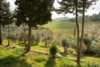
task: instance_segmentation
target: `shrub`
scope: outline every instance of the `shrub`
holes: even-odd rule
[[[84,43],[87,48],[87,50],[91,50],[90,49],[92,42],[92,40],[91,39],[86,37],[85,39],[84,37]]]
[[[67,50],[70,44],[70,42],[68,40],[64,39],[61,41],[61,44],[64,50],[64,54],[67,54]]]
[[[55,59],[56,59],[57,47],[54,45],[52,45],[49,50],[50,55],[45,65],[45,67],[56,67],[56,63]]]
[[[49,50],[50,56],[53,60],[54,59],[56,58],[57,48],[54,44],[53,46],[51,46]]]
[[[84,41],[84,43],[87,49],[83,52],[85,53],[83,54],[90,55],[92,56],[97,54],[97,52],[93,50],[91,50],[91,45],[94,44],[94,39],[95,41],[94,37],[90,38],[87,36],[85,36]]]

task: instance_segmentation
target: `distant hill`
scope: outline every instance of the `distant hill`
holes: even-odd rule
[[[53,19],[53,21],[57,21],[64,20],[68,20],[70,18],[66,17],[63,17],[59,18]]]
[[[55,29],[58,30],[70,30],[74,28],[75,24],[74,22],[71,22],[67,20],[62,19],[64,20],[55,20],[51,22],[49,22],[49,23],[44,25],[45,27],[50,29],[55,30]]]

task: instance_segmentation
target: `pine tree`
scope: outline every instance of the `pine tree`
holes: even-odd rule
[[[48,23],[50,20],[51,22],[51,13],[54,0],[16,0],[15,4],[18,6],[15,13],[16,13],[17,22],[16,23],[17,25],[21,25],[22,23],[26,23],[28,25],[29,29],[28,40],[28,44],[27,44],[25,49],[26,51],[25,50],[26,54],[30,49],[31,43],[31,29],[32,27],[37,28],[37,25],[42,25]]]
[[[4,0],[0,0],[0,45],[2,45],[2,41],[1,28],[3,26],[10,24],[12,21],[11,13],[9,7],[9,2],[7,2]]]

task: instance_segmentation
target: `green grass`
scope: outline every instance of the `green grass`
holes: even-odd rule
[[[44,42],[40,42],[37,46],[32,46],[32,50],[35,51],[33,50],[40,51],[42,50],[42,52],[48,52],[49,50],[49,49],[45,47],[45,43]]]
[[[77,66],[76,62],[73,61],[68,59],[61,59],[63,58],[57,60],[59,61],[58,64],[59,62],[59,67],[70,67]]]
[[[75,23],[74,22],[64,21],[60,21],[56,22],[55,21],[51,22],[45,25],[45,27],[52,29],[72,29],[75,25]]]
[[[45,65],[48,60],[48,58],[49,56],[36,53],[32,52],[30,52],[23,56],[19,56],[23,53],[22,49],[18,48],[14,49],[9,48],[5,48],[1,46],[0,47],[0,67],[45,67]],[[77,67],[77,63],[75,62],[76,58],[77,57],[69,55],[63,58],[57,58],[56,61],[56,67]],[[96,65],[99,65],[96,67],[99,67],[100,62],[100,58],[92,57],[84,57],[83,56],[82,61],[85,61],[81,63],[82,65],[82,67],[85,67],[83,66],[87,67],[91,67],[93,64],[93,67]],[[44,49],[44,47],[37,46],[37,49],[35,46],[34,50],[37,50],[38,47],[38,50],[45,51],[47,52],[48,51]]]
[[[21,55],[23,52],[23,47],[19,45],[21,45],[22,44],[16,45],[19,43],[17,42],[11,42],[11,43],[10,47],[4,48],[6,47],[0,46],[0,67],[46,67],[46,62],[47,64],[48,58],[50,56],[46,55],[38,54],[38,53],[30,51],[30,52],[23,56]],[[66,38],[67,36],[72,37],[73,37],[73,32],[75,25],[75,23],[74,22],[64,21],[58,21],[54,22],[54,21],[49,23],[43,26],[47,28],[48,28],[53,31],[55,38],[57,34],[59,38],[60,37],[59,34],[64,35],[62,36]],[[77,64],[75,60],[76,60],[76,56],[73,54],[76,54],[75,50],[71,48],[69,48],[68,51],[68,55],[62,58],[57,58],[55,62],[56,63],[56,67],[77,67]],[[100,67],[100,58],[94,57],[88,57],[86,56],[81,58],[82,62],[81,61],[82,67]],[[33,51],[36,50],[34,51],[49,52],[49,48],[44,47],[44,42],[40,42],[37,46],[33,46],[31,47]],[[58,47],[58,51],[60,51],[57,53],[63,52],[63,48],[60,46],[56,46]],[[3,43],[5,45],[7,45],[7,40],[5,39]],[[16,47],[15,49],[10,48],[13,46],[17,46]],[[96,24],[92,23],[91,22],[91,26],[92,24],[94,25]],[[89,24],[85,25],[88,27]]]
[[[74,27],[75,27],[75,23],[74,22],[64,21],[55,21],[57,22],[54,21],[49,23],[45,25],[44,26],[44,27],[49,28],[51,30],[52,30],[55,35],[59,34],[66,35],[72,36],[73,35]],[[71,35],[69,35],[69,34],[70,34]]]

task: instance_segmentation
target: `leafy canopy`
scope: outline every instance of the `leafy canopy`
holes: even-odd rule
[[[65,14],[70,13],[74,13],[75,11],[76,4],[76,0],[64,0],[60,1],[58,0],[58,2],[61,6],[60,7],[57,11],[59,12],[57,13],[64,13]],[[85,12],[86,10],[87,9],[97,1],[98,0],[79,0],[78,1],[77,3],[78,13],[80,13],[84,10],[82,9],[83,7],[83,1],[84,1],[85,5]]]
[[[51,12],[54,0],[16,0],[15,4],[19,7],[16,8],[15,15],[16,19],[17,17],[17,22],[16,23],[18,26],[22,24],[23,23],[30,25],[28,26],[36,27],[37,25],[41,25],[47,23],[49,21],[51,21]]]
[[[7,2],[4,0],[0,0],[0,25],[5,26],[3,25],[7,25],[11,23],[12,23],[12,17],[9,7],[9,2]]]

